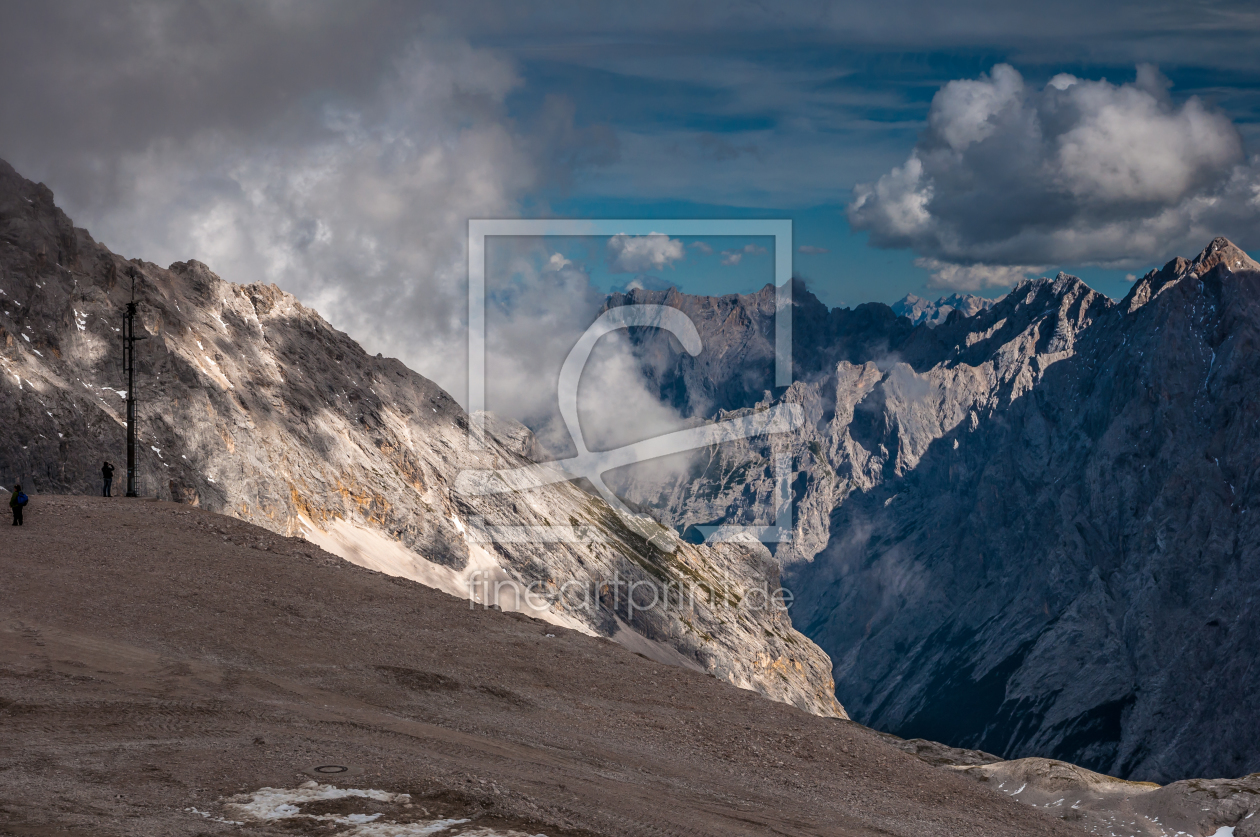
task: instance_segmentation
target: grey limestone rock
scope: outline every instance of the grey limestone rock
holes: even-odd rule
[[[616,639],[663,661],[687,665],[811,712],[840,717],[826,655],[793,629],[782,608],[750,606],[750,591],[779,589],[779,567],[758,543],[699,546],[683,543],[655,524],[628,524],[601,500],[566,482],[515,494],[476,496],[456,491],[460,472],[527,466],[533,435],[514,423],[492,418],[485,446],[469,446],[469,416],[447,393],[396,360],[373,356],[290,295],[273,286],[232,284],[195,260],[163,267],[114,255],[56,208],[51,191],[0,165],[0,480],[21,481],[32,498],[27,526],[39,526],[39,493],[99,493],[102,460],[116,464],[115,496],[124,492],[124,387],[120,364],[119,315],[135,284],[141,342],[137,351],[140,442],[137,464],[140,494],[224,513],[286,535],[308,537],[366,566],[434,584],[462,596],[475,586],[476,574],[535,592],[539,606],[507,605],[571,628]],[[536,542],[482,536],[530,526],[570,527],[581,535],[568,541]]]
[[[1257,264],[1225,239],[1216,239],[1194,260],[1179,259],[1137,281],[1126,299],[1115,303],[1068,275],[1025,281],[991,307],[967,318],[956,313],[934,327],[914,327],[883,305],[827,312],[802,288],[795,291],[794,385],[775,391],[763,377],[756,399],[746,370],[696,357],[646,365],[677,405],[713,403],[713,413],[798,402],[808,418],[803,431],[777,443],[792,454],[793,539],[774,552],[795,595],[794,624],[832,655],[839,697],[857,720],[888,732],[1016,757],[1047,756],[1126,778],[1169,781],[1197,775],[1237,776],[1260,770],[1256,649],[1260,640],[1260,558],[1254,494],[1260,454],[1260,415],[1256,407],[1260,279]],[[686,534],[698,523],[750,522],[774,493],[770,446],[755,440],[711,451],[674,482],[627,479],[619,489]],[[765,306],[725,297],[706,301],[679,296],[682,310],[741,312],[721,319],[722,335],[701,331],[705,344],[738,345],[772,328]]]

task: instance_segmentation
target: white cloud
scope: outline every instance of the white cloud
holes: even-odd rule
[[[522,83],[512,60],[502,51],[473,47],[453,33],[411,40],[382,22],[389,43],[345,43],[345,31],[376,31],[360,10],[290,9],[284,3],[175,13],[143,1],[130,6],[110,25],[139,27],[138,41],[121,57],[77,52],[61,44],[65,75],[57,98],[102,130],[53,132],[60,137],[82,137],[65,155],[75,176],[52,180],[76,222],[117,252],[165,264],[195,257],[232,283],[268,282],[292,292],[374,353],[396,356],[464,401],[466,383],[467,219],[517,217],[523,198],[546,182],[563,184],[567,170],[605,163],[616,150],[604,131],[574,124],[573,105],[552,96],[526,121],[508,116],[504,99]],[[170,44],[184,44],[196,29],[195,47],[172,57]]]
[[[549,457],[562,457],[576,453],[558,408],[558,382],[561,365],[584,331],[598,317],[605,300],[582,269],[570,263],[553,270],[557,263],[538,240],[517,243],[501,275],[511,275],[512,282],[497,282],[498,292],[491,296],[486,316],[486,401],[490,411],[511,416],[532,428],[540,445]],[[599,340],[583,372],[579,392],[579,416],[586,444],[593,450],[609,449],[683,427],[679,412],[663,402],[648,381],[624,331],[617,331]],[[633,278],[629,287],[655,287],[661,282],[648,275]],[[502,261],[506,254],[495,251],[495,261]]]
[[[929,207],[935,190],[930,178],[925,177],[923,163],[916,149],[902,167],[895,167],[873,185],[859,184],[854,189],[854,198],[848,209],[851,225],[856,229],[872,229],[872,244],[891,246],[910,246],[913,241],[931,230],[934,220]]]
[[[164,263],[196,257],[230,282],[272,282],[295,294],[371,351],[397,356],[462,399],[465,387],[463,332],[466,309],[466,224],[469,217],[513,217],[521,197],[537,180],[535,160],[525,141],[513,135],[502,100],[519,82],[513,66],[494,53],[452,41],[415,43],[380,80],[372,94],[354,102],[325,105],[315,131],[253,135],[205,132],[186,140],[156,142],[142,152],[122,156],[117,177],[122,193],[107,213],[91,222],[93,233],[117,251]]]
[[[606,336],[593,352],[582,377],[579,416],[588,446],[594,450],[606,450],[681,429],[684,423],[678,411],[660,400],[659,394],[651,389],[644,377],[642,363],[636,356],[624,330]]]
[[[552,272],[557,272],[572,265],[571,261],[559,253],[552,253],[549,258],[545,270]]]
[[[958,80],[949,82],[935,97],[928,118],[930,130],[944,140],[952,150],[960,151],[991,136],[999,126],[992,118],[1022,97],[1024,92],[1023,80],[1019,73],[1008,65],[1000,64],[994,67],[988,78],[977,80]]]
[[[766,248],[750,243],[739,249],[723,250],[720,264],[724,266],[734,266],[740,263],[745,255],[761,255],[768,252]]]
[[[631,236],[624,234],[618,234],[611,237],[607,244],[607,265],[611,273],[642,273],[654,270],[660,270],[685,257],[685,251],[682,241],[658,233],[652,233],[645,236]]]
[[[693,241],[688,246],[706,256],[713,254],[714,250],[708,243],[701,241]]]
[[[963,265],[944,262],[931,258],[922,257],[915,260],[915,266],[930,271],[929,286],[964,291],[977,291],[991,287],[1009,287],[1030,276],[1035,275],[1046,268],[1039,266],[1016,266],[979,264]]]
[[[905,162],[873,182],[857,185],[848,213],[853,228],[869,231],[871,244],[882,247],[909,247],[939,264],[932,269],[948,287],[983,287],[1021,277],[1024,265],[1076,263],[1133,266],[1199,247],[1217,234],[1260,244],[1260,163],[1245,160],[1240,133],[1229,120],[1193,97],[1179,104],[1170,98],[1168,81],[1149,65],[1139,66],[1136,81],[1119,85],[1058,74],[1042,89],[1030,88],[1014,68],[997,64],[986,77],[948,82],[933,98],[926,130]],[[1011,268],[1004,274],[986,265]]]

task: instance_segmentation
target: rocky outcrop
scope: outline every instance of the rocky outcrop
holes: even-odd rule
[[[1260,634],[1260,557],[1253,505],[1260,440],[1254,399],[1260,306],[1260,271],[1244,252],[1219,238],[1193,260],[1179,259],[1139,280],[1125,299],[1114,303],[1070,276],[1025,281],[985,312],[915,329],[884,306],[823,313],[803,289],[796,292],[795,385],[763,394],[759,403],[799,402],[807,425],[790,443],[795,531],[775,553],[796,596],[793,623],[833,656],[839,697],[858,720],[883,730],[1011,756],[1053,757],[1117,776],[1165,782],[1195,775],[1239,776],[1260,769],[1260,726],[1250,708],[1259,696],[1251,671]],[[628,481],[622,489],[680,530],[763,516],[774,485],[768,446],[728,444],[672,484]],[[711,393],[747,372],[711,364]],[[687,381],[686,358],[658,378]],[[830,327],[856,329],[834,340]]]
[[[601,500],[565,483],[514,494],[468,497],[452,489],[460,471],[527,465],[532,439],[509,422],[491,421],[485,446],[468,446],[468,416],[443,390],[393,359],[369,356],[354,341],[275,286],[231,284],[194,260],[162,267],[112,254],[58,210],[49,190],[0,165],[0,480],[21,482],[34,498],[29,519],[37,517],[40,493],[98,493],[102,459],[116,464],[115,495],[122,495],[125,391],[120,367],[119,314],[133,291],[139,306],[138,392],[140,493],[221,512],[286,535],[301,535],[363,566],[414,579],[493,606],[525,611],[568,628],[613,637],[647,656],[700,670],[818,714],[844,717],[834,697],[828,657],[793,629],[783,608],[765,603],[779,585],[779,569],[761,544],[735,543],[697,547],[643,523],[629,525]],[[528,526],[564,526],[577,536],[547,543],[506,535]]]
[[[1018,801],[1060,816],[1064,820],[1092,833],[1107,833],[1127,837],[1176,837],[1184,835],[1259,837],[1260,827],[1256,814],[1260,812],[1260,773],[1235,780],[1192,780],[1176,782],[1162,787],[1156,783],[1127,781],[1093,772],[1065,762],[1040,758],[1026,758],[977,766],[959,766],[952,769]]]
[[[972,778],[988,788],[1021,803],[1051,813],[1089,833],[1121,835],[1128,837],[1215,837],[1260,837],[1260,773],[1237,779],[1195,779],[1179,781],[1161,787],[1158,783],[1126,781],[1056,760],[1032,757],[1009,761],[978,751],[954,748],[921,739],[907,740],[883,733],[884,741],[934,766]]]

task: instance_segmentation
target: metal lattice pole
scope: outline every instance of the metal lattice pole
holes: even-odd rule
[[[127,478],[126,497],[138,497],[136,488],[137,474],[135,458],[137,431],[135,385],[135,342],[146,338],[135,336],[135,317],[137,313],[137,304],[134,299],[136,272],[133,267],[129,271],[132,281],[132,299],[126,306],[123,323],[123,342],[124,366],[127,382],[126,414],[127,446]]]

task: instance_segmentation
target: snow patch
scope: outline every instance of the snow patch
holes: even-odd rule
[[[241,794],[233,797],[224,805],[234,813],[245,818],[262,821],[302,816],[314,819],[330,819],[341,821],[342,817],[334,815],[302,815],[299,805],[313,802],[356,797],[389,803],[410,801],[409,794],[396,794],[380,790],[344,789],[309,781],[294,789],[284,789],[265,787],[251,794]]]
[[[342,825],[356,826],[349,830],[337,832],[345,837],[425,837],[449,832],[453,827],[469,823],[468,819],[451,818],[403,823],[378,821],[384,814],[306,814],[301,811],[301,806],[310,803],[350,798],[362,798],[390,804],[408,804],[411,795],[370,789],[339,788],[308,781],[297,788],[289,789],[265,787],[250,794],[238,794],[223,804],[225,809],[245,822],[214,817],[208,812],[190,808],[186,811],[220,823],[242,825],[246,822],[271,822],[300,819],[322,822],[329,826]],[[527,835],[521,832],[496,830],[483,827],[460,831],[461,837],[545,837],[545,835]]]

